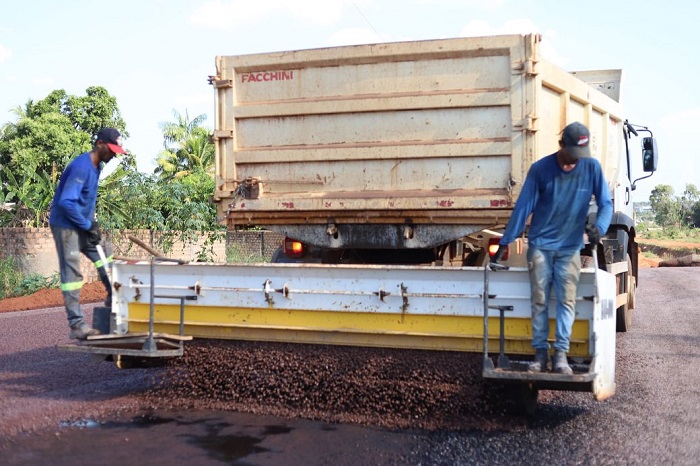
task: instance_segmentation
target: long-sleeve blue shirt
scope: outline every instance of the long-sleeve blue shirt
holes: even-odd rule
[[[91,228],[95,213],[99,177],[101,172],[100,167],[96,168],[93,163],[89,152],[80,155],[68,164],[62,174],[51,205],[49,223],[53,226],[82,230],[87,230]]]
[[[596,224],[601,236],[605,234],[611,221],[613,207],[608,188],[599,162],[592,158],[581,158],[569,173],[561,168],[554,153],[534,163],[528,172],[526,179],[500,243],[506,245],[514,241],[525,228],[528,217],[532,213],[528,237],[529,244],[537,249],[568,251],[582,249],[584,245],[583,236],[591,197],[595,196],[598,208]]]

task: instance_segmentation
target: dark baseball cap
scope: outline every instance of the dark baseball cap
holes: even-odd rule
[[[97,134],[96,140],[99,140],[107,144],[112,151],[117,154],[126,154],[126,152],[122,146],[122,139],[120,134],[117,129],[111,128],[102,128]]]
[[[564,146],[572,157],[577,158],[581,158],[590,157],[591,155],[589,144],[590,138],[590,134],[586,126],[579,122],[574,122],[565,127],[562,134],[562,141]]]

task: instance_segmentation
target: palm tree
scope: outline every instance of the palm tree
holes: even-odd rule
[[[178,178],[191,173],[196,170],[211,171],[214,164],[214,148],[210,140],[209,131],[200,125],[207,119],[205,113],[190,120],[187,110],[184,116],[174,109],[173,114],[176,121],[160,123],[164,139],[164,149],[156,160],[157,166],[154,172],[166,178],[174,177]]]

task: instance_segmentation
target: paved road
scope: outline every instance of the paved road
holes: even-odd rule
[[[80,355],[57,353],[52,346],[65,340],[61,309],[0,315],[0,435],[0,454],[5,464],[124,464],[138,460],[150,463],[227,464],[565,464],[656,464],[697,465],[700,461],[700,313],[696,291],[700,288],[699,268],[655,268],[641,270],[637,307],[631,332],[618,335],[617,394],[606,402],[596,402],[586,393],[541,392],[538,413],[533,419],[512,418],[512,428],[493,429],[493,425],[509,426],[510,417],[497,413],[491,427],[448,432],[398,431],[298,419],[214,411],[145,411],[137,393],[148,385],[148,370],[116,371],[109,365],[80,365]],[[100,383],[90,382],[99,376]]]
[[[700,268],[650,268],[641,270],[632,331],[618,335],[616,375],[617,391],[614,397],[603,403],[593,402],[587,394],[558,393],[540,404],[538,414],[526,429],[516,432],[485,434],[481,432],[447,433],[429,436],[429,448],[421,454],[426,464],[585,464],[700,465],[700,307],[697,300],[700,287]]]

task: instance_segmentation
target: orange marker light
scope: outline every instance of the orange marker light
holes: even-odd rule
[[[289,257],[299,257],[303,256],[306,251],[306,247],[302,242],[289,238],[285,238],[283,245],[283,250],[285,254]]]

